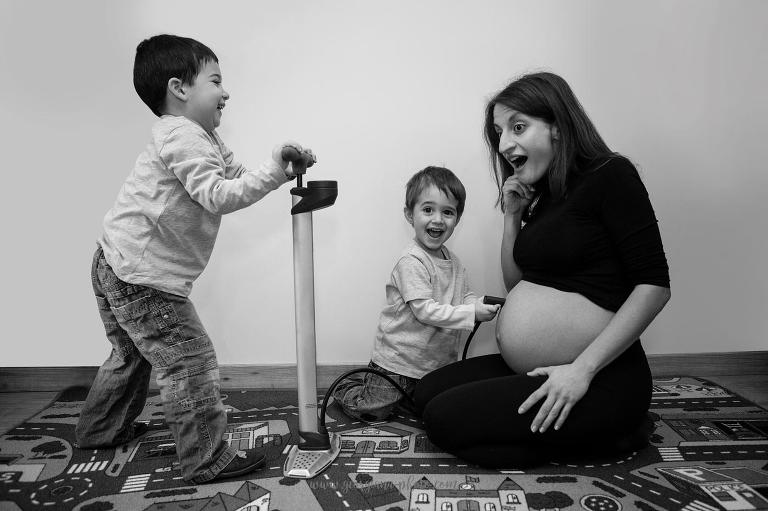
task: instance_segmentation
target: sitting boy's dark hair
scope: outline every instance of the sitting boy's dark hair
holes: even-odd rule
[[[429,166],[415,174],[410,178],[406,186],[406,200],[405,204],[408,209],[412,211],[420,195],[429,185],[433,185],[447,196],[455,198],[458,202],[457,207],[457,218],[460,218],[464,209],[466,197],[466,192],[462,183],[459,179],[453,172],[446,168],[433,166]]]
[[[168,82],[172,78],[177,78],[186,84],[192,84],[195,78],[203,66],[210,61],[218,62],[217,57],[212,50],[203,44],[193,39],[167,34],[160,34],[144,40],[137,46],[133,74],[134,87],[142,101],[148,106],[155,115],[160,116],[164,107]]]

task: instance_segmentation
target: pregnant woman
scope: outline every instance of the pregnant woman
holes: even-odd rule
[[[651,374],[639,337],[670,298],[668,268],[655,215],[645,188],[632,162],[609,149],[565,81],[553,73],[534,73],[515,80],[493,98],[486,107],[485,135],[499,192],[498,201],[505,217],[500,260],[505,284],[509,292],[497,321],[498,354],[475,357],[446,366],[424,377],[414,394],[430,439],[435,445],[468,461],[487,467],[521,467],[539,464],[559,456],[617,453],[647,445],[647,419],[652,387]]]

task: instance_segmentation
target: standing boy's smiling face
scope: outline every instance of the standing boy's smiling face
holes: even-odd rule
[[[454,198],[452,194],[447,195],[432,183],[421,193],[412,211],[405,207],[404,212],[407,220],[413,226],[415,233],[415,239],[422,248],[436,257],[442,258],[441,247],[451,236],[458,222],[458,216],[457,212],[458,200]]]
[[[186,97],[185,116],[201,125],[206,131],[210,132],[220,125],[222,110],[229,95],[222,86],[222,74],[218,63],[211,60],[204,65],[196,76],[193,84],[184,84]]]

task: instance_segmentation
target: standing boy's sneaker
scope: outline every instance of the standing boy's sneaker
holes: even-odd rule
[[[213,478],[206,482],[213,482],[224,479],[243,475],[253,471],[261,467],[265,464],[266,457],[263,449],[251,449],[246,451],[238,450],[235,456],[226,467]]]

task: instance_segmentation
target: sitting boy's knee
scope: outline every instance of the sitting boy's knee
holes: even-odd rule
[[[349,388],[338,395],[335,392],[334,396],[344,412],[351,417],[367,422],[372,422],[386,420],[392,413],[396,405],[398,400],[384,399],[377,395],[366,392],[364,386],[361,385]]]

